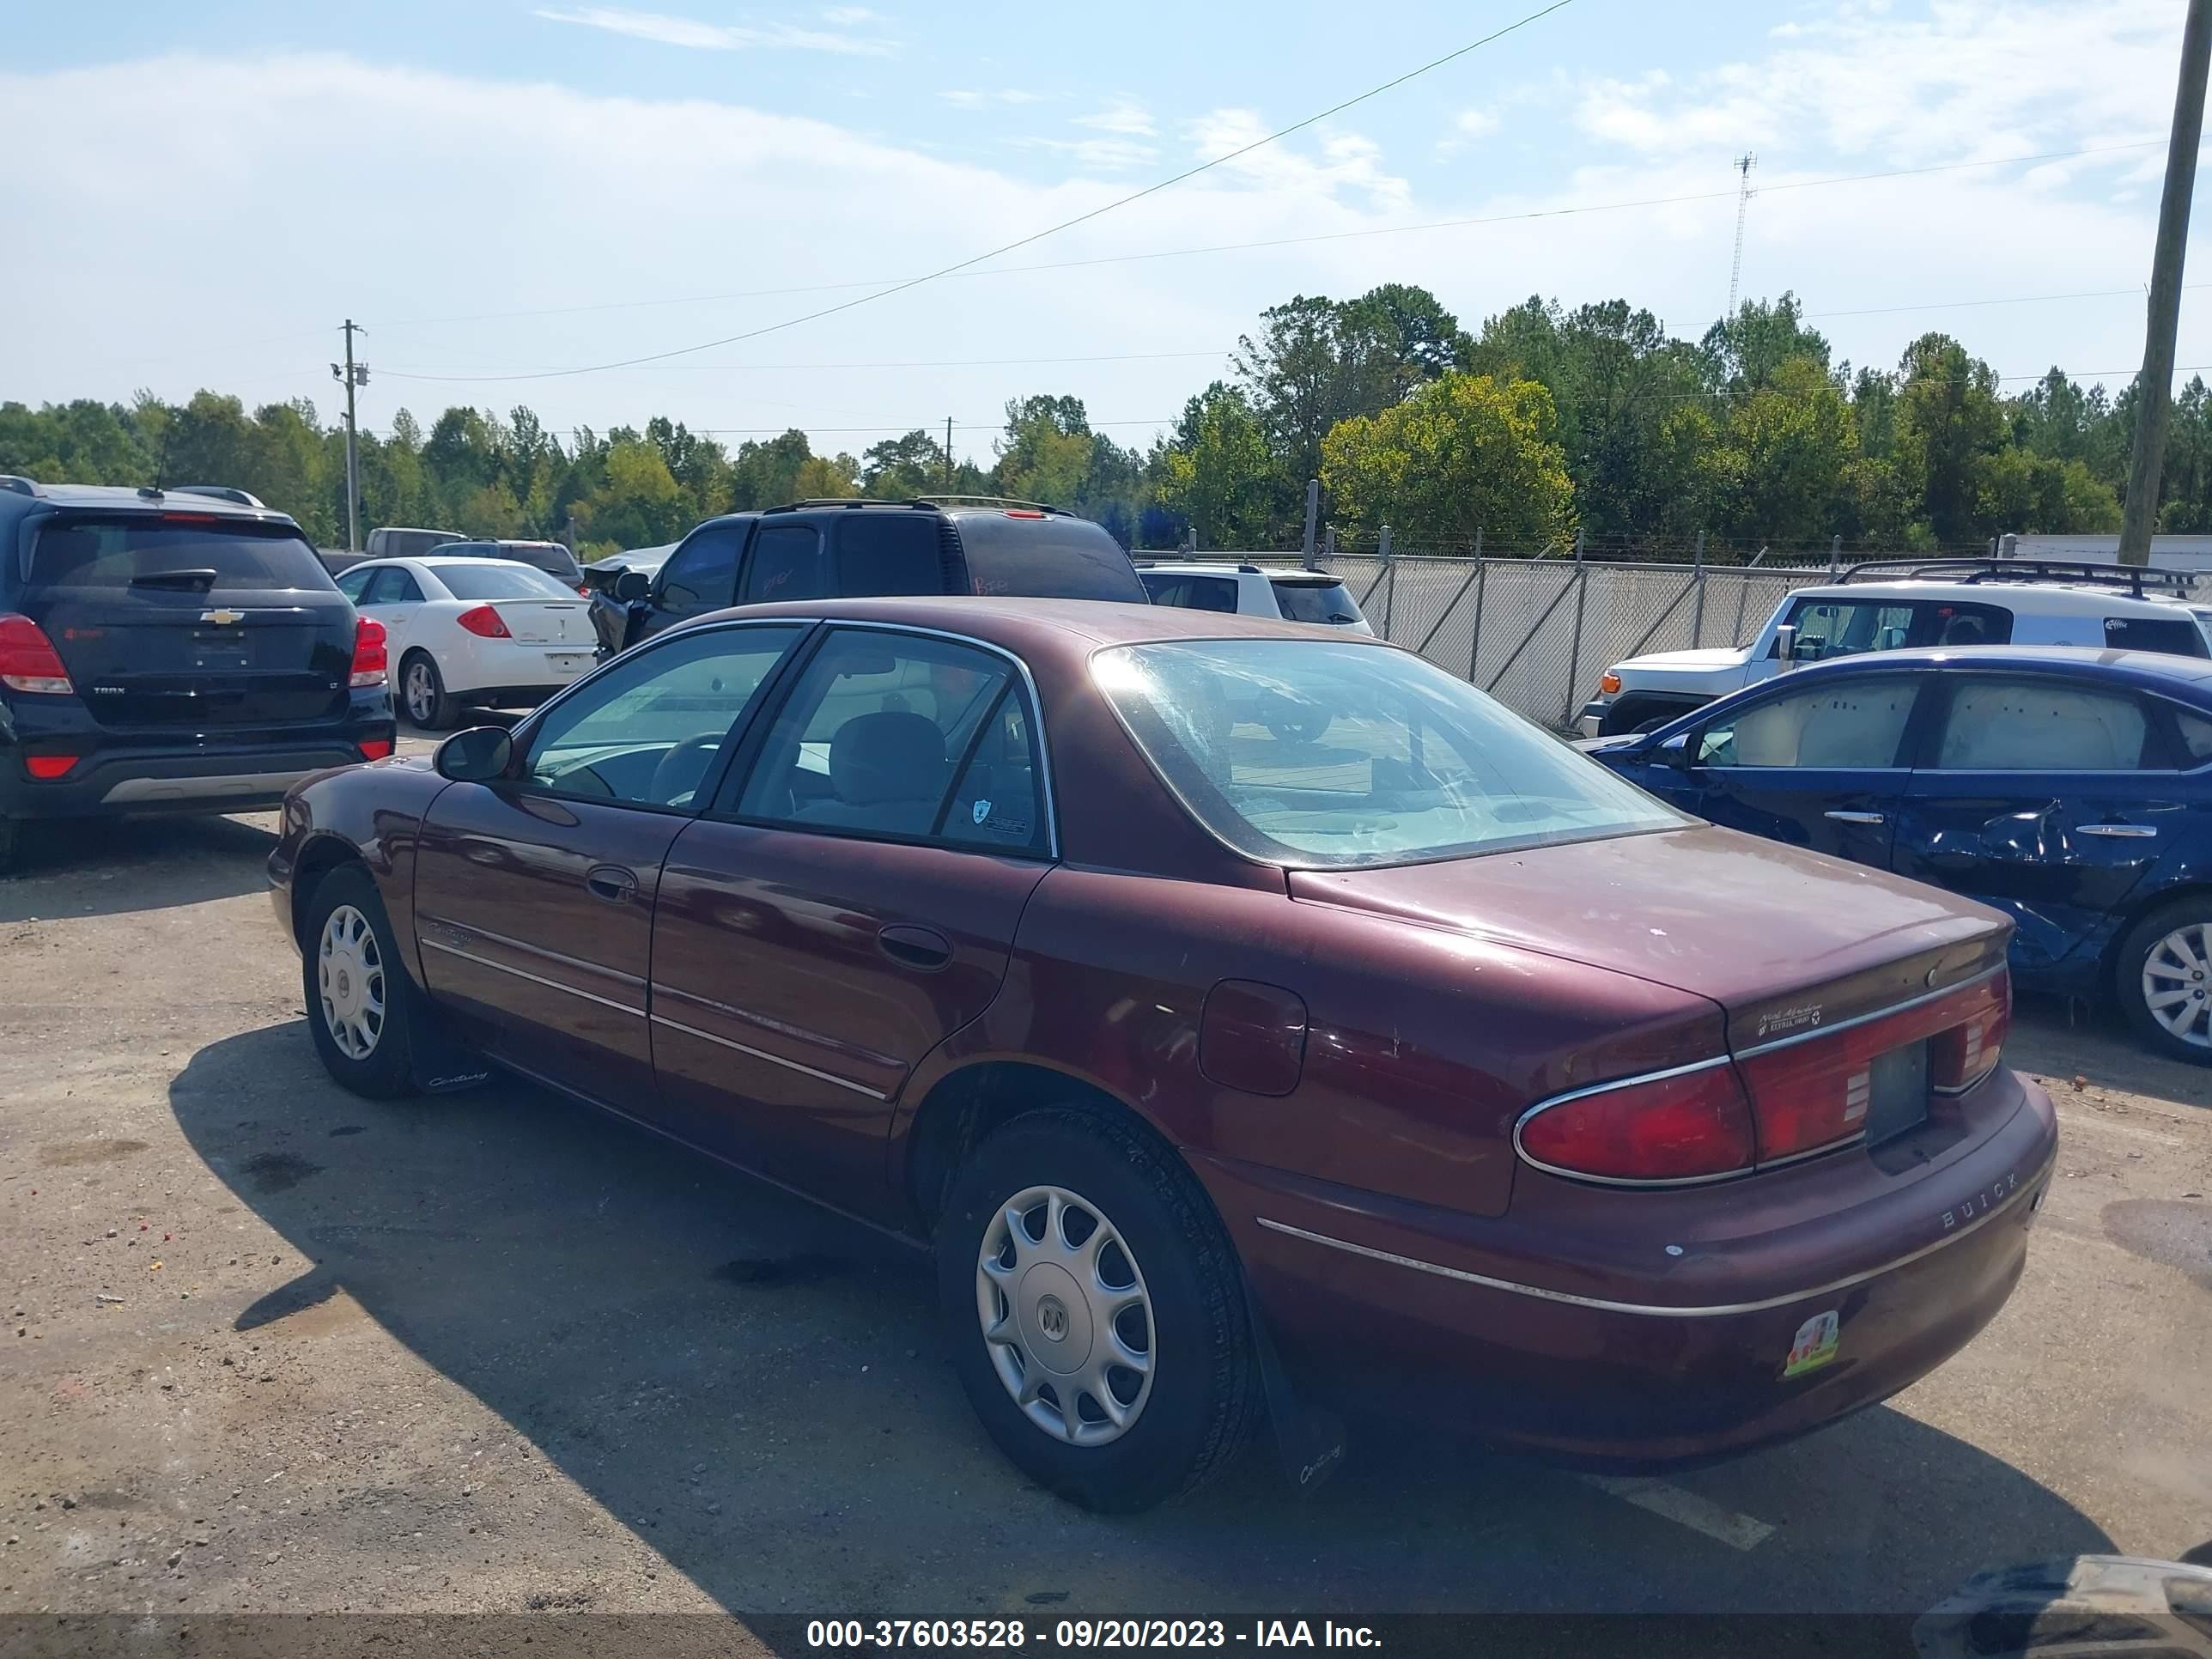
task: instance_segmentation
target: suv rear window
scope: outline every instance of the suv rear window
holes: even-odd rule
[[[564,545],[557,544],[498,544],[495,556],[522,562],[562,580],[573,588],[581,581],[581,568],[570,550]]]
[[[149,518],[63,519],[48,523],[39,533],[29,570],[32,583],[50,588],[125,592],[135,586],[210,592],[284,590],[335,592],[331,575],[312,547],[292,527],[216,519]]]
[[[1342,625],[1358,623],[1363,619],[1356,601],[1341,581],[1322,583],[1276,579],[1270,582],[1279,607],[1285,618],[1300,623]]]
[[[2105,643],[2107,648],[2159,653],[2202,658],[2209,654],[2203,632],[2194,619],[2132,617],[2104,618]]]
[[[1148,596],[1128,556],[1104,529],[1093,522],[1058,514],[1037,517],[1015,517],[1006,512],[988,510],[959,514],[955,520],[974,592],[980,594],[1078,599],[1148,604]]]

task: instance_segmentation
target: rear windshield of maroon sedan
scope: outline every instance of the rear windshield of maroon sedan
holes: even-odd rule
[[[1186,805],[1217,836],[1255,860],[1308,866],[1370,866],[1411,862],[1673,828],[1692,822],[1434,665],[1405,652],[1329,641],[1257,639],[1157,643],[1109,648],[1093,659],[1093,672],[1158,771]]]

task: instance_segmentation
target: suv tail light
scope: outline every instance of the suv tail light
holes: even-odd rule
[[[473,635],[488,639],[507,639],[512,636],[501,615],[492,605],[483,604],[460,613],[455,619],[459,626]]]
[[[29,617],[16,614],[0,614],[0,684],[16,692],[42,695],[71,695],[74,690],[68,672],[47,636]]]
[[[47,781],[59,779],[66,775],[77,762],[79,757],[74,754],[40,754],[26,757],[25,765],[29,775],[35,780]]]
[[[364,739],[357,745],[365,761],[374,761],[389,757],[392,751],[393,744],[390,739]]]
[[[2001,968],[1971,982],[1886,1014],[1747,1051],[1732,1063],[1725,1057],[1584,1090],[1537,1104],[1522,1115],[1515,1132],[1516,1148],[1530,1163],[1559,1174],[1628,1184],[1694,1181],[1730,1175],[1850,1143],[1863,1133],[1871,1100],[1873,1061],[1912,1042],[1928,1042],[1929,1087],[1937,1094],[1964,1094],[1996,1069],[2008,1026],[2011,1001],[2009,971]]]
[[[386,633],[383,623],[373,618],[358,617],[350,682],[354,688],[373,687],[385,683],[387,677]]]
[[[1723,1057],[1686,1068],[1583,1091],[1540,1104],[1522,1117],[1516,1130],[1516,1143],[1525,1159],[1561,1173],[1615,1182],[1666,1182],[1703,1179],[1747,1170],[1754,1162],[1752,1114],[1734,1067]]]

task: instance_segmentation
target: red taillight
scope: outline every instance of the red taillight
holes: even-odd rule
[[[1754,1161],[1751,1114],[1733,1067],[1723,1058],[1687,1070],[1592,1090],[1535,1108],[1521,1120],[1516,1139],[1522,1156],[1539,1164],[1566,1174],[1623,1182],[1662,1182],[1705,1178],[1747,1170]]]
[[[222,522],[220,514],[179,512],[165,512],[160,515],[160,522],[169,524],[213,525]]]
[[[507,639],[512,636],[501,615],[492,605],[483,604],[460,613],[455,619],[459,626],[474,635],[489,639]]]
[[[1930,1060],[1931,1083],[1939,1092],[1959,1093],[1973,1085],[1997,1065],[2008,1030],[2011,1003],[2009,973],[2006,970],[1969,989],[1977,994],[1966,1003],[1964,1021],[1939,1035],[1931,1043]]]
[[[387,757],[392,753],[393,744],[390,740],[376,739],[368,739],[361,742],[358,746],[364,760],[374,761]]]
[[[2001,969],[1985,978],[1905,1008],[1834,1030],[1792,1040],[1763,1052],[1753,1049],[1739,1060],[1753,1103],[1762,1165],[1848,1140],[1863,1133],[1871,1097],[1873,1061],[1917,1041],[1929,1042],[1930,1085],[1939,1091],[1957,1092],[1978,1080],[1996,1063],[2010,1010],[2009,973]]]
[[[20,614],[0,615],[0,684],[16,692],[43,695],[70,695],[74,691],[67,670],[46,635],[31,619]]]
[[[577,586],[576,590],[580,596],[588,599],[591,597],[591,590],[588,585],[580,583]]]
[[[350,682],[355,688],[371,687],[384,684],[387,677],[386,634],[383,623],[373,618],[358,617]]]
[[[79,757],[70,754],[43,754],[26,757],[25,765],[31,777],[40,780],[54,780],[64,776],[74,767]]]
[[[1048,516],[1045,512],[1024,509],[1003,509],[1003,515],[1009,518],[1016,519],[1042,520]]]

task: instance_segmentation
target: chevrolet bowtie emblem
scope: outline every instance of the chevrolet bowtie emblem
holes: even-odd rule
[[[244,613],[228,609],[217,609],[203,612],[199,620],[203,623],[223,626],[231,625],[242,622]]]

